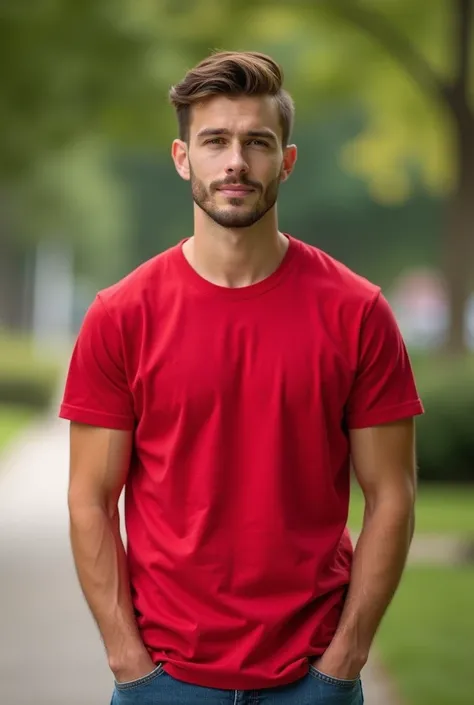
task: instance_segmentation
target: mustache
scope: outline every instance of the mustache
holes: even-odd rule
[[[261,190],[261,183],[253,181],[244,177],[238,178],[232,177],[228,177],[225,179],[220,181],[216,181],[211,183],[211,189],[216,190],[224,187],[228,185],[240,185],[259,190]]]

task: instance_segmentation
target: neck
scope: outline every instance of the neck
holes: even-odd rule
[[[183,245],[183,252],[187,260],[200,276],[216,285],[234,288],[248,286],[263,280],[276,270],[285,256],[289,243],[287,238],[278,230],[276,208],[272,208],[259,222],[248,228],[228,229],[218,225],[203,212],[199,207],[195,206],[195,224],[194,235]]]

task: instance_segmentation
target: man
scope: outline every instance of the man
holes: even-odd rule
[[[100,292],[87,313],[74,350],[60,415],[71,421],[69,502],[72,546],[81,586],[101,633],[115,681],[113,704],[260,703],[267,705],[358,705],[363,702],[360,674],[380,622],[400,581],[413,531],[415,487],[414,417],[422,412],[407,353],[390,308],[378,288],[316,248],[278,230],[276,204],[279,187],[295,168],[296,148],[289,144],[294,111],[292,100],[282,88],[282,71],[269,57],[255,53],[219,53],[204,60],[170,91],[180,129],[171,151],[178,174],[191,183],[194,206],[194,235],[150,260],[115,285]],[[346,528],[351,463],[366,500],[364,526],[354,554]],[[127,553],[120,538],[117,501],[126,486]]]

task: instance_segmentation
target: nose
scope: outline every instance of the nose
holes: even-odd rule
[[[229,155],[228,163],[226,169],[226,174],[230,176],[233,175],[237,176],[248,172],[249,168],[243,153],[242,147],[240,144],[233,146],[232,150]]]

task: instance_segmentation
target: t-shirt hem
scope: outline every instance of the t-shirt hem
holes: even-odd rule
[[[134,420],[128,417],[112,414],[106,412],[96,411],[85,409],[64,403],[60,405],[59,418],[65,419],[70,421],[117,430],[133,430],[134,426]]]
[[[250,675],[245,676],[241,674],[235,677],[222,676],[217,673],[207,673],[193,669],[192,671],[182,667],[177,667],[173,664],[164,662],[163,666],[163,670],[170,676],[176,680],[200,687],[224,690],[261,690],[270,688],[286,686],[296,682],[308,674],[309,668],[309,663],[304,663],[283,676],[269,679]]]
[[[420,399],[416,399],[405,403],[376,410],[362,414],[353,415],[348,418],[348,429],[360,429],[384,424],[424,414],[424,409]]]

